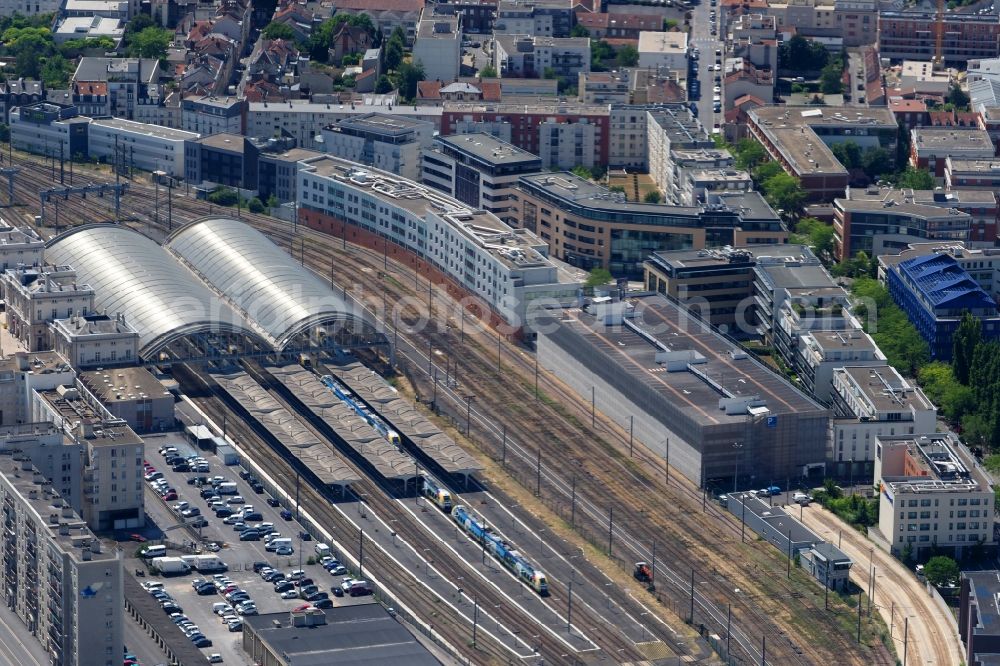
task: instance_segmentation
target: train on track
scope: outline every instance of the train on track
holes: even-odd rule
[[[351,408],[386,440],[398,448],[401,446],[401,438],[397,432],[389,428],[386,424],[375,412],[370,409],[349,389],[338,382],[330,375],[324,375],[320,378],[322,383],[330,389],[338,399]]]
[[[513,572],[522,581],[528,585],[541,596],[546,597],[549,593],[546,575],[541,571],[537,569],[516,550],[512,544],[505,540],[484,523],[473,517],[469,509],[461,504],[454,507],[451,513],[453,518],[474,540],[483,545],[488,552],[502,564]]]
[[[424,496],[433,502],[446,514],[451,513],[453,506],[453,502],[451,493],[432,477],[426,474],[422,474],[422,492]]]

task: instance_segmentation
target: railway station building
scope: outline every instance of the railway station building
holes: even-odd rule
[[[162,246],[140,232],[114,225],[89,225],[76,228],[49,241],[45,250],[48,260],[74,267],[79,282],[92,286],[95,311],[120,314],[138,333],[138,358],[145,362],[157,360],[169,349],[173,357],[279,352],[324,346],[357,347],[388,347],[388,340],[368,314],[347,304],[336,290],[301,265],[261,233],[233,218],[216,217],[199,220],[175,232]]]
[[[674,303],[658,295],[626,303],[591,304],[584,310],[565,311],[539,326],[538,351],[540,363],[554,373],[624,428],[632,428],[636,438],[699,486],[748,488],[775,485],[786,487],[792,481],[803,479],[812,484],[821,481],[826,469],[829,411],[736,345]]]

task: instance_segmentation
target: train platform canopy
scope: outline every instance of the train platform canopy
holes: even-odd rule
[[[286,386],[317,417],[325,423],[349,446],[372,465],[378,473],[386,479],[409,481],[418,475],[412,459],[389,442],[351,408],[338,399],[330,389],[323,384],[313,372],[293,364],[269,369],[276,379]]]
[[[258,422],[296,458],[316,475],[325,486],[348,486],[360,480],[347,463],[330,445],[317,439],[298,419],[282,406],[263,388],[245,372],[234,372],[226,374],[213,374],[214,381],[253,418]]]
[[[356,360],[346,360],[340,363],[332,361],[327,364],[334,375],[371,406],[375,408],[394,429],[407,438],[430,459],[434,461],[447,473],[467,476],[482,472],[483,466],[451,438],[415,409],[410,402],[400,397],[397,390],[389,385],[383,378]]]
[[[199,334],[240,334],[267,350],[282,351],[294,341],[308,343],[301,335],[323,329],[354,345],[381,345],[389,342],[367,314],[349,308],[337,293],[263,234],[240,221],[229,218],[215,217],[196,221],[174,233],[163,246],[132,228],[107,224],[79,226],[47,242],[46,255],[52,261],[75,268],[79,279],[94,286],[97,310],[123,314],[140,335],[139,356],[149,361],[176,340]]]

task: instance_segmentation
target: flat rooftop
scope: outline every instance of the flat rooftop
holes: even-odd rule
[[[510,228],[492,213],[473,209],[462,203],[435,190],[386,172],[361,166],[356,163],[327,155],[304,162],[309,171],[316,175],[336,180],[358,190],[363,190],[394,208],[403,208],[418,216],[437,215],[459,233],[488,251],[506,266],[517,269],[539,268],[552,265],[541,251],[545,249],[545,244],[528,230]]]
[[[119,557],[115,545],[104,545],[88,528],[85,521],[75,513],[65,500],[52,490],[51,484],[27,461],[16,460],[10,455],[0,455],[0,472],[21,497],[23,502],[34,515],[36,526],[48,532],[50,538],[77,563],[86,561],[113,562]],[[59,520],[53,524],[49,518],[56,514]],[[61,526],[68,527],[67,534],[60,534]],[[89,555],[84,557],[85,548]]]
[[[121,317],[110,317],[106,315],[100,314],[99,315],[73,316],[68,318],[52,320],[51,325],[58,329],[70,338],[77,336],[119,334],[131,334],[137,337],[139,332]]]
[[[196,133],[118,118],[102,118],[92,120],[92,124],[120,132],[125,132],[144,135],[169,140],[181,141],[196,139],[200,136]]]
[[[416,36],[419,39],[443,39],[452,40],[456,39],[459,33],[458,27],[459,21],[457,16],[440,15],[436,14],[422,19],[418,22]]]
[[[856,394],[864,395],[869,405],[879,412],[893,412],[909,409],[924,410],[933,409],[933,405],[920,390],[903,378],[895,369],[888,365],[882,366],[849,366],[834,369],[834,382],[845,381]]]
[[[755,271],[762,273],[765,281],[771,289],[783,288],[788,289],[818,289],[833,288],[843,293],[842,289],[837,286],[828,272],[819,264],[799,264],[795,262],[784,262],[771,264],[758,261]]]
[[[520,181],[529,183],[554,197],[574,202],[584,203],[591,208],[634,212],[638,214],[661,215],[684,215],[697,217],[702,209],[698,207],[669,206],[662,204],[650,204],[628,201],[623,193],[611,192],[607,188],[568,172],[521,175]]]
[[[987,131],[976,128],[948,127],[919,127],[911,130],[912,144],[918,155],[922,153],[935,154],[948,154],[955,151],[982,151],[982,155],[973,155],[974,157],[987,158],[994,154],[994,146]]]
[[[216,149],[225,150],[242,154],[245,149],[245,136],[226,133],[218,133],[198,138],[196,134],[192,140],[197,143]]]
[[[564,311],[558,324],[569,327],[585,341],[591,350],[606,357],[632,380],[660,394],[668,401],[684,406],[692,419],[704,426],[745,423],[749,414],[820,412],[825,410],[754,358],[701,322],[694,321],[686,311],[658,295],[628,301],[635,308],[635,316],[620,326],[606,326],[592,314],[577,310]]]
[[[485,133],[472,133],[474,134],[452,135],[437,138],[438,143],[447,145],[457,150],[493,164],[515,164],[540,162],[540,157],[507,142]]]
[[[989,261],[989,265],[1000,258],[1000,248],[968,248],[960,241],[952,241],[950,242],[937,242],[915,243],[910,244],[908,248],[895,255],[885,254],[878,256],[879,263],[887,267],[897,265],[912,258],[934,254],[949,254],[962,262],[962,260],[982,259]]]
[[[234,96],[203,95],[199,96],[193,96],[187,97],[182,101],[188,102],[225,109],[242,104],[244,100],[240,97]]]
[[[0,217],[0,252],[2,252],[4,246],[34,246],[40,248],[44,247],[44,242],[32,228],[28,227],[17,227],[11,226]]]
[[[1000,158],[994,159],[970,159],[949,157],[948,160],[952,172],[971,173],[979,175],[986,174],[1000,176]]]
[[[296,666],[326,666],[335,663],[341,666],[367,666],[371,664],[399,663],[408,666],[438,666],[440,662],[410,634],[402,624],[393,617],[379,604],[371,603],[330,608],[319,611],[325,614],[325,624],[299,627],[293,626],[290,613],[286,612],[245,617],[244,621],[273,654],[281,655],[287,662]]]
[[[971,216],[967,213],[956,208],[907,201],[899,202],[892,200],[883,201],[879,199],[843,199],[837,198],[835,202],[836,206],[847,212],[875,211],[888,215],[907,215],[912,217],[929,219],[933,218],[952,217],[956,220],[966,218],[971,222]]]
[[[886,455],[882,470],[882,481],[891,485],[894,489],[909,492],[988,492],[992,485],[988,478],[975,462],[966,457],[947,434],[936,433],[916,436],[877,437],[883,445],[906,446],[907,468],[912,474],[902,475],[903,469],[898,469],[898,460]]]
[[[762,498],[744,492],[728,493],[729,510],[733,512],[733,506],[737,507],[736,511],[742,511],[744,505],[747,512],[753,514],[765,522],[777,532],[794,544],[822,542],[817,535],[791,516],[779,505],[772,505]]]
[[[871,337],[860,330],[813,330],[806,334],[820,351],[852,350],[863,351],[870,351],[876,354],[881,354],[880,350]]]
[[[96,397],[104,404],[108,404],[123,401],[171,397],[172,396],[153,374],[143,367],[125,367],[94,371],[86,371],[79,373],[79,378]]]
[[[638,48],[639,53],[686,53],[687,47],[687,33],[682,32],[643,31],[639,33]]]
[[[891,201],[897,203],[911,203],[943,207],[995,207],[997,203],[997,196],[993,191],[985,190],[959,189],[946,191],[938,190],[923,190],[901,189],[872,186],[867,188],[850,188],[848,192],[848,199],[852,201],[877,201],[882,202]]]
[[[971,590],[977,601],[978,630],[984,635],[995,635],[1000,634],[1000,571],[967,571],[962,573],[962,577],[969,580]]]
[[[82,293],[93,292],[92,288],[88,283],[79,282],[75,271],[70,266],[45,264],[40,266],[20,266],[16,268],[10,268],[5,271],[5,277],[7,281],[16,283],[22,291],[29,294],[46,293]]]
[[[341,120],[326,128],[334,131],[341,130],[349,130],[371,134],[394,136],[406,135],[417,129],[426,127],[426,122],[414,120],[406,117],[389,115],[380,113],[372,113],[350,117]]]
[[[37,391],[41,398],[63,419],[64,431],[72,430],[78,437],[81,443],[93,446],[113,446],[138,445],[144,442],[123,420],[110,420],[103,414],[78,396],[74,396],[72,392],[62,395],[56,390]]]

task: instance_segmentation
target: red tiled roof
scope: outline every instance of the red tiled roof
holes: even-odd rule
[[[417,95],[418,99],[440,99],[440,90],[443,86],[442,81],[428,81],[418,81],[417,86]]]
[[[482,93],[483,101],[501,101],[502,93],[501,83],[496,80],[483,80],[478,86]]]
[[[615,27],[645,31],[662,31],[664,27],[664,21],[662,17],[658,15],[629,14],[609,12],[608,27]]]
[[[592,29],[596,28],[601,29],[606,29],[609,21],[609,15],[605,13],[581,13],[577,15],[577,23],[588,29]]]
[[[107,95],[107,83],[99,81],[79,81],[74,84],[73,89],[75,93],[90,95]]]
[[[894,98],[889,102],[890,110],[894,112],[927,112],[927,107],[925,102],[921,100],[899,99]]]

